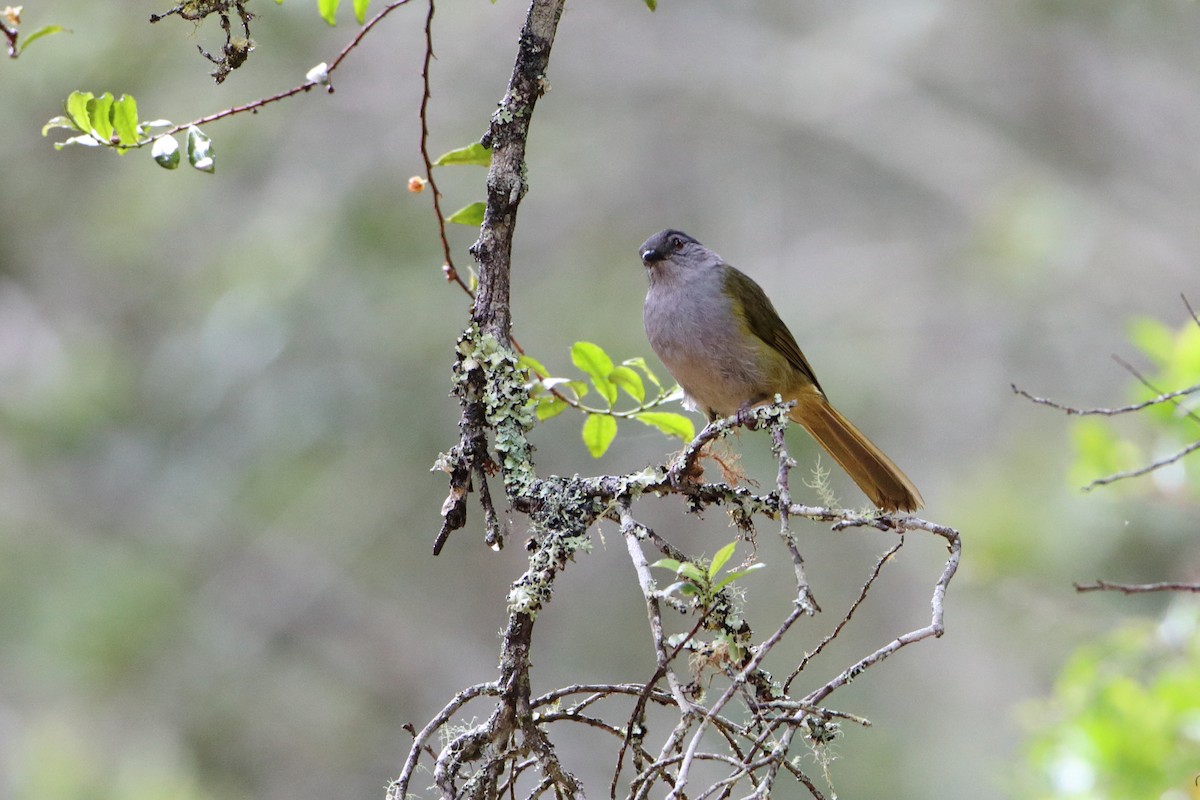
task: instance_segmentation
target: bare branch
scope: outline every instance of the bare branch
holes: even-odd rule
[[[500,691],[498,683],[487,683],[473,686],[461,691],[414,736],[414,740],[400,775],[389,787],[387,800],[403,800],[406,796],[407,788],[420,757],[432,735],[453,718],[463,706],[476,697],[487,695],[497,695]]]
[[[191,127],[205,125],[229,117],[248,112],[255,112],[260,108],[310,90],[319,84],[314,80],[306,80],[302,83],[282,92],[242,105],[231,107],[186,123],[178,124],[134,146],[140,148],[163,136],[174,135]],[[393,11],[412,0],[394,0],[382,8],[377,14],[364,24],[357,34],[336,56],[326,71],[326,75],[331,75],[347,55],[355,49],[375,26]],[[333,92],[331,83],[327,90]]]
[[[1191,317],[1198,327],[1200,327],[1200,318],[1188,300],[1186,296],[1181,293],[1181,298]]]
[[[1170,455],[1163,457],[1136,469],[1114,473],[1095,480],[1083,487],[1084,491],[1090,491],[1096,487],[1113,483],[1128,478],[1138,477],[1174,463],[1200,448],[1200,440],[1191,443],[1182,449]]]
[[[815,657],[821,653],[842,631],[850,621],[855,612],[865,600],[870,589],[881,573],[883,566],[891,560],[904,544],[904,539],[902,535],[895,544],[880,556],[857,597],[841,620],[830,633],[825,636],[812,651],[806,654],[784,683],[784,691],[788,690],[795,679]]]
[[[784,542],[792,559],[797,588],[797,602],[803,611],[810,616],[821,611],[820,607],[812,593],[804,568],[804,561],[790,527],[790,517],[791,497],[788,483],[790,470],[796,463],[787,452],[784,436],[787,426],[787,417],[780,416],[771,424],[772,449],[778,462],[777,483],[777,490],[779,498],[780,536]]]
[[[915,630],[901,636],[862,659],[819,688],[804,697],[804,702],[817,704],[836,689],[848,683],[868,668],[878,663],[904,647],[930,637],[940,637],[944,631],[944,598],[950,581],[956,572],[961,556],[961,540],[958,532],[951,528],[911,517],[894,520],[902,529],[922,529],[946,539],[951,553],[935,586],[931,600],[931,617],[929,625]]]
[[[1173,401],[1177,399],[1200,391],[1200,384],[1176,391],[1161,394],[1149,400],[1125,406],[1112,408],[1080,408],[1069,406],[1047,398],[1035,396],[1011,383],[1013,392],[1037,404],[1057,409],[1069,415],[1086,416],[1090,415],[1113,416],[1136,412],[1149,407]],[[1118,359],[1119,363],[1123,364],[1132,371],[1131,367]]]
[[[481,329],[503,343],[509,342],[511,333],[510,286],[512,244],[518,207],[527,189],[525,174],[525,152],[529,126],[536,104],[546,88],[545,75],[554,38],[565,0],[533,0],[521,34],[517,57],[507,90],[483,140],[484,145],[493,151],[487,179],[487,204],[479,238],[470,250],[480,265],[479,283],[472,317]]]
[[[1163,397],[1162,392],[1132,365],[1116,355],[1112,355],[1113,359],[1137,379],[1147,388]],[[1200,423],[1200,417],[1194,412],[1180,403],[1177,396],[1171,396],[1167,399],[1186,416],[1199,423]],[[1198,387],[1191,387],[1191,389],[1183,391],[1188,392]]]
[[[429,141],[428,104],[431,99],[430,76],[430,68],[434,55],[432,32],[432,23],[436,6],[435,0],[429,0],[424,30],[426,45],[422,68],[422,77],[423,91],[419,114],[421,124],[420,151],[424,162],[426,177],[432,196],[432,204],[436,219],[444,257],[443,272],[447,280],[456,282],[468,296],[474,296],[470,288],[455,268],[446,229],[446,221],[441,209],[440,201],[441,197],[434,175],[433,165],[428,145]]]
[[[1091,584],[1074,583],[1075,590],[1080,593],[1096,591],[1117,591],[1126,594],[1133,594],[1163,592],[1181,592],[1200,593],[1200,584],[1181,582],[1162,582],[1146,584],[1125,584],[1098,580]]]

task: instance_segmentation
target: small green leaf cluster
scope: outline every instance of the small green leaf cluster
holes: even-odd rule
[[[1105,798],[1112,800],[1198,796],[1196,785],[1200,772],[1200,610],[1180,603],[1160,623],[1134,622],[1075,652],[1060,674],[1052,698],[1024,710],[1035,733],[1025,747],[1029,768],[1017,772],[1027,779],[1016,796],[1035,798]]]
[[[1173,402],[1158,403],[1142,410],[1139,415],[1151,421],[1150,442],[1139,441],[1132,436],[1121,436],[1110,416],[1088,416],[1076,421],[1072,431],[1076,455],[1071,477],[1081,483],[1145,465],[1155,457],[1181,449],[1196,438],[1195,420],[1189,416],[1200,412],[1200,390],[1180,397]],[[1131,399],[1136,403],[1153,399],[1161,393],[1196,386],[1200,381],[1200,326],[1191,319],[1178,330],[1151,318],[1139,318],[1129,326],[1130,339],[1155,366],[1131,386]],[[1184,457],[1174,466],[1183,470],[1194,493],[1200,494],[1200,471]]]
[[[446,152],[433,162],[433,166],[442,166],[463,165],[488,167],[491,162],[491,151],[478,142]],[[446,222],[474,227],[478,227],[482,224],[486,207],[486,203],[479,201],[462,207],[445,218]]]
[[[694,424],[689,418],[678,413],[653,410],[666,403],[680,399],[683,393],[676,387],[666,388],[641,357],[627,359],[618,366],[600,345],[580,340],[573,344],[570,352],[573,365],[586,375],[587,380],[553,377],[542,363],[524,354],[519,362],[530,374],[529,392],[536,402],[536,412],[539,420],[545,420],[560,414],[569,406],[586,413],[582,434],[583,440],[591,456],[598,458],[604,454],[617,435],[617,418],[631,418],[658,429],[665,434],[689,441],[695,437]],[[589,406],[582,402],[592,388],[604,402],[604,406]],[[617,410],[616,405],[622,391],[637,405],[631,409]],[[655,388],[653,396],[647,394],[647,381]]]
[[[64,129],[75,133],[67,139],[53,144],[57,150],[73,145],[92,147],[107,147],[122,155],[129,150],[152,144],[151,153],[156,163],[167,169],[176,169],[180,162],[179,144],[172,135],[151,133],[155,129],[172,128],[174,124],[167,120],[139,121],[136,100],[131,94],[115,98],[108,91],[99,97],[90,92],[74,91],[65,102],[65,114],[53,118],[44,125],[41,135],[46,136],[51,130]],[[211,174],[215,169],[214,153],[210,137],[199,128],[193,125],[186,128],[188,162],[197,169]]]
[[[671,558],[661,558],[650,566],[671,570],[682,579],[662,590],[663,595],[669,595],[677,592],[684,597],[693,598],[699,607],[707,609],[713,605],[718,593],[742,577],[765,567],[764,563],[759,562],[752,564],[745,568],[727,573],[718,579],[719,573],[733,555],[737,542],[735,541],[724,546],[717,552],[709,563],[684,561]]]
[[[340,0],[317,0],[318,10],[321,17],[331,26],[336,25],[336,17],[340,4]],[[356,20],[360,25],[364,23],[367,9],[371,0],[353,0],[353,7]],[[276,0],[277,4],[282,5],[283,0]]]
[[[135,98],[129,95],[124,95],[117,99],[107,92],[97,98],[93,93],[74,91],[65,102],[65,115],[55,117],[48,121],[42,130],[43,137],[52,129],[66,129],[78,133],[65,141],[55,144],[55,148],[60,150],[67,145],[100,146],[114,147],[120,152],[139,146],[146,126],[151,126],[159,123],[139,123]]]
[[[704,615],[706,628],[715,631],[715,638],[711,643],[688,638],[685,633],[672,637],[667,642],[673,646],[685,646],[704,661],[720,666],[729,663],[739,666],[746,660],[750,633],[749,628],[734,607],[725,591],[739,579],[766,566],[760,562],[720,575],[721,571],[733,555],[736,545],[736,540],[720,548],[709,562],[680,561],[673,558],[662,558],[650,566],[670,570],[681,579],[662,590],[661,595],[668,598],[677,593],[688,600]]]

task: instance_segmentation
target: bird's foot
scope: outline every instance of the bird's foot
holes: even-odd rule
[[[759,426],[759,421],[751,412],[752,405],[747,402],[740,405],[735,415],[736,425],[743,427],[749,430],[756,430]]]

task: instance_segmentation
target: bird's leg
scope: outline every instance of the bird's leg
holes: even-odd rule
[[[745,401],[739,407],[735,415],[736,424],[744,427],[750,430],[755,430],[758,426],[758,421],[749,413],[753,403],[749,401]]]

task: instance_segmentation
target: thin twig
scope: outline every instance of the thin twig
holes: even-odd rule
[[[1083,491],[1090,491],[1098,486],[1107,485],[1124,479],[1142,476],[1156,470],[1174,463],[1200,448],[1200,440],[1191,443],[1182,449],[1170,455],[1163,457],[1136,469],[1114,473],[1104,477],[1096,479],[1083,487]]]
[[[1148,407],[1162,404],[1200,391],[1200,384],[1176,391],[1161,394],[1149,400],[1125,406],[1112,408],[1080,408],[1069,406],[1050,399],[1036,396],[1018,387],[1014,384],[1010,384],[1013,392],[1037,404],[1047,406],[1064,412],[1069,415],[1086,416],[1090,415],[1113,416],[1136,412]]]
[[[1098,580],[1091,584],[1074,583],[1074,587],[1078,593],[1097,591],[1117,591],[1127,594],[1134,594],[1175,591],[1180,592],[1200,593],[1200,584],[1183,582],[1162,582],[1146,584],[1125,584]]]
[[[865,600],[871,587],[880,575],[883,567],[897,553],[904,543],[903,534],[897,542],[879,557],[866,581],[862,587],[857,598],[851,605],[842,619],[834,628],[812,651],[806,654],[784,683],[784,691],[787,692],[795,678],[804,670],[811,660],[821,653],[827,645],[837,638],[849,622],[855,612]]]
[[[676,784],[668,796],[668,800],[682,798],[689,776],[690,767],[696,757],[701,739],[712,718],[718,715],[738,691],[749,675],[758,670],[763,660],[783,636],[799,618],[806,614],[800,602],[796,602],[789,614],[777,629],[759,646],[747,665],[740,670],[729,686],[700,719],[697,729],[690,740],[677,775]]]
[[[784,436],[787,426],[786,418],[782,416],[771,425],[772,449],[778,462],[777,482],[776,483],[780,506],[779,512],[780,526],[779,534],[788,550],[792,560],[797,590],[795,602],[810,616],[821,611],[807,579],[803,558],[791,529],[789,509],[791,505],[789,482],[790,469],[797,464],[787,451]]]
[[[492,682],[469,687],[461,691],[415,735],[403,768],[399,777],[388,787],[388,800],[404,800],[406,788],[411,780],[413,772],[429,738],[452,718],[463,706],[476,697],[487,695],[497,695],[501,691],[497,682]]]
[[[432,203],[437,222],[444,260],[443,272],[447,280],[456,282],[468,296],[474,299],[473,292],[455,268],[447,235],[446,222],[440,206],[441,195],[434,177],[434,171],[428,145],[429,140],[428,105],[431,98],[430,66],[434,56],[432,33],[432,23],[435,11],[435,0],[429,0],[428,11],[425,22],[424,31],[426,45],[422,69],[423,92],[419,115],[421,124],[420,151],[425,165],[426,177],[432,196]]]
[[[821,687],[811,692],[803,698],[806,703],[817,704],[836,689],[848,683],[868,668],[878,663],[904,647],[930,637],[940,637],[944,632],[944,598],[950,582],[957,570],[961,555],[961,536],[954,529],[909,516],[893,521],[904,529],[922,529],[946,539],[950,553],[941,575],[935,585],[931,601],[931,619],[928,625],[905,634],[858,661]]]
[[[1185,295],[1181,293],[1181,298],[1191,317],[1198,327],[1200,327],[1200,318],[1195,311]]]
[[[1132,365],[1120,357],[1114,354],[1112,358],[1120,365],[1136,378],[1147,388],[1161,396],[1167,396],[1145,377]],[[1194,421],[1200,423],[1200,416],[1180,403],[1177,396],[1172,393],[1167,393],[1169,401],[1186,416],[1190,418]],[[1200,388],[1200,384],[1196,387],[1192,387],[1188,390],[1183,390],[1186,392]]]
[[[136,146],[143,146],[163,136],[173,135],[194,126],[200,126],[242,113],[251,112],[270,104],[310,90],[319,83],[314,80],[306,80],[304,83],[282,92],[239,106],[234,106],[213,114],[196,119],[190,122],[176,125],[144,142],[139,142]],[[327,69],[326,74],[332,74],[347,55],[356,48],[371,29],[394,10],[410,2],[412,0],[394,0],[385,6],[361,28],[357,34],[339,53]]]
[[[624,738],[618,754],[610,788],[610,797],[615,800],[619,778],[627,749],[633,744],[637,732],[643,724],[646,702],[660,679],[666,677],[671,694],[680,710],[682,720],[694,714],[694,706],[687,698],[680,683],[670,665],[702,628],[708,615],[701,615],[689,633],[669,652],[666,647],[656,586],[637,534],[646,529],[635,521],[627,503],[621,501],[618,505],[622,532],[646,602],[653,643],[658,664],[656,671],[639,697],[626,725]]]

